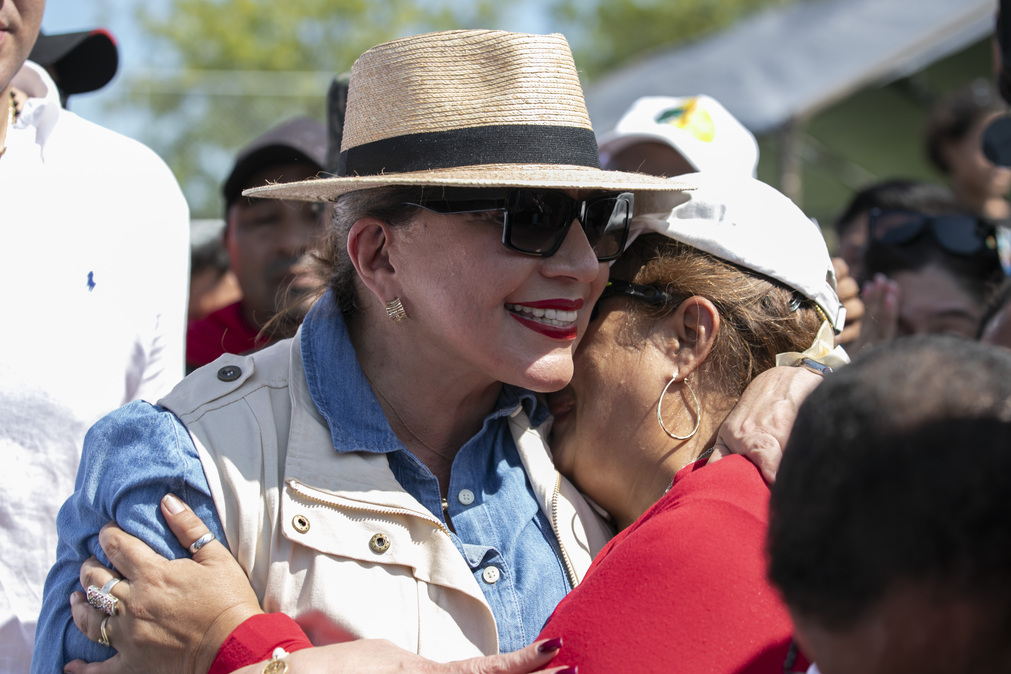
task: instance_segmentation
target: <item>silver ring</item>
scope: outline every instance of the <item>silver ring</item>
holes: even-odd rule
[[[89,604],[95,608],[104,612],[108,616],[112,616],[116,614],[117,607],[119,599],[111,594],[111,589],[122,579],[113,577],[100,589],[96,586],[92,585],[87,588],[86,595]]]
[[[107,631],[107,624],[111,616],[107,616],[103,618],[100,624],[101,636],[97,642],[102,645],[107,647],[111,647]]]
[[[188,549],[191,555],[196,553],[209,542],[215,540],[215,535],[211,532],[207,532],[191,544]]]

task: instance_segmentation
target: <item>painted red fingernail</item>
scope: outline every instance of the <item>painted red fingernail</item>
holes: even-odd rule
[[[547,640],[538,646],[538,653],[546,653],[559,650],[562,645],[562,638],[553,638]]]
[[[572,667],[567,667],[561,670],[559,670],[554,674],[578,674],[578,666],[570,666]]]

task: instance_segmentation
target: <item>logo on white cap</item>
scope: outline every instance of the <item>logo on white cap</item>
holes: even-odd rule
[[[715,125],[708,111],[698,105],[698,98],[692,97],[679,106],[661,111],[655,118],[656,124],[665,124],[679,128],[698,140],[704,142],[712,142],[715,135]]]

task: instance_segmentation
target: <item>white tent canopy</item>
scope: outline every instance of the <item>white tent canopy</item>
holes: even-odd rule
[[[762,134],[784,127],[794,119],[803,119],[863,87],[888,82],[913,73],[984,38],[993,31],[996,0],[803,0],[787,7],[764,11],[704,40],[673,50],[660,52],[612,72],[587,87],[587,104],[594,128],[600,133],[611,130],[627,107],[640,96],[707,94],[718,100],[753,133]]]

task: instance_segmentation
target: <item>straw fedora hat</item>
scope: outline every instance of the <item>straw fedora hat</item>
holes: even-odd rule
[[[341,152],[336,176],[254,188],[244,191],[245,196],[330,202],[346,192],[392,185],[487,187],[532,187],[636,191],[678,191],[680,183],[660,177],[600,170],[597,146],[569,46],[562,34],[535,35],[485,30],[463,30],[416,35],[384,43],[363,53],[351,70]]]

